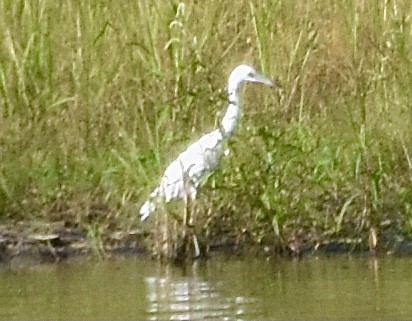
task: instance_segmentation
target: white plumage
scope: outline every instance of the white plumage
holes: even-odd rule
[[[247,81],[252,82],[259,82],[268,85],[274,85],[271,81],[258,73],[255,69],[247,65],[238,65],[232,72],[229,78],[228,83],[229,105],[226,113],[222,120],[221,128],[204,135],[197,141],[193,143],[174,160],[166,169],[159,185],[150,195],[150,197],[142,206],[140,210],[141,220],[145,220],[151,213],[155,211],[157,203],[162,200],[166,202],[176,199],[181,199],[186,202],[190,200],[195,201],[198,189],[204,179],[218,166],[223,155],[227,154],[226,143],[232,136],[237,125],[241,112],[241,107],[238,94],[241,84]]]

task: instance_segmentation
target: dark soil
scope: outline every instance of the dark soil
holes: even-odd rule
[[[67,226],[62,222],[46,223],[42,222],[10,221],[0,226],[0,264],[28,265],[49,262],[58,262],[80,257],[95,257],[104,259],[116,256],[152,256],[147,244],[152,234],[141,230],[125,231],[113,231],[102,234],[99,238],[91,236],[89,232],[79,227]],[[221,253],[237,256],[245,256],[250,255],[270,258],[283,257],[290,257],[297,258],[305,256],[322,255],[356,254],[375,255],[412,255],[412,239],[387,231],[385,234],[381,235],[376,246],[372,248],[367,244],[363,244],[361,240],[334,239],[322,242],[297,238],[290,240],[283,247],[269,242],[258,244],[243,236],[226,234],[218,236],[214,235],[213,240],[208,240],[204,237],[199,239],[208,257]]]

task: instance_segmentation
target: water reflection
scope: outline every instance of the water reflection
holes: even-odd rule
[[[342,256],[334,258],[314,258],[297,261],[286,260],[266,261],[259,259],[238,259],[214,258],[199,265],[189,266],[185,270],[172,266],[165,266],[151,260],[122,259],[118,261],[84,262],[16,268],[0,267],[0,320],[153,320],[300,320],[350,320],[363,319],[410,320],[412,313],[411,299],[412,295],[412,258],[359,258]]]
[[[257,300],[240,296],[230,297],[223,295],[219,290],[219,285],[206,280],[197,274],[197,268],[195,265],[190,275],[179,276],[173,275],[173,268],[167,267],[165,273],[161,273],[160,276],[154,276],[146,277],[147,297],[149,305],[147,311],[150,320],[206,320],[210,319],[229,320],[241,320],[252,313],[252,304]]]

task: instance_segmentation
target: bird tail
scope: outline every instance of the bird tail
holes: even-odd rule
[[[159,195],[159,188],[157,188],[150,194],[150,198],[144,203],[140,209],[139,213],[141,216],[141,221],[145,221],[149,216],[149,215],[155,211],[156,207],[156,203],[154,199],[155,198]]]
[[[150,214],[154,212],[156,208],[156,204],[153,202],[149,200],[147,200],[142,206],[140,209],[141,221],[145,221],[149,216]]]

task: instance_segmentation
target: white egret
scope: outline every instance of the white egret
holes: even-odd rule
[[[228,153],[226,145],[227,141],[231,138],[235,130],[242,111],[239,95],[239,91],[242,84],[246,82],[254,82],[272,86],[273,82],[264,76],[260,74],[251,66],[242,64],[236,67],[231,73],[228,80],[228,85],[229,105],[225,114],[222,120],[221,127],[203,136],[197,141],[193,143],[172,162],[168,166],[165,171],[158,187],[150,194],[150,198],[143,204],[140,210],[141,220],[147,219],[151,213],[155,211],[157,205],[162,201],[167,203],[173,200],[178,199],[184,200],[186,206],[183,221],[185,225],[190,225],[190,217],[188,213],[188,203],[195,201],[199,186],[203,181],[218,165],[223,155]]]

